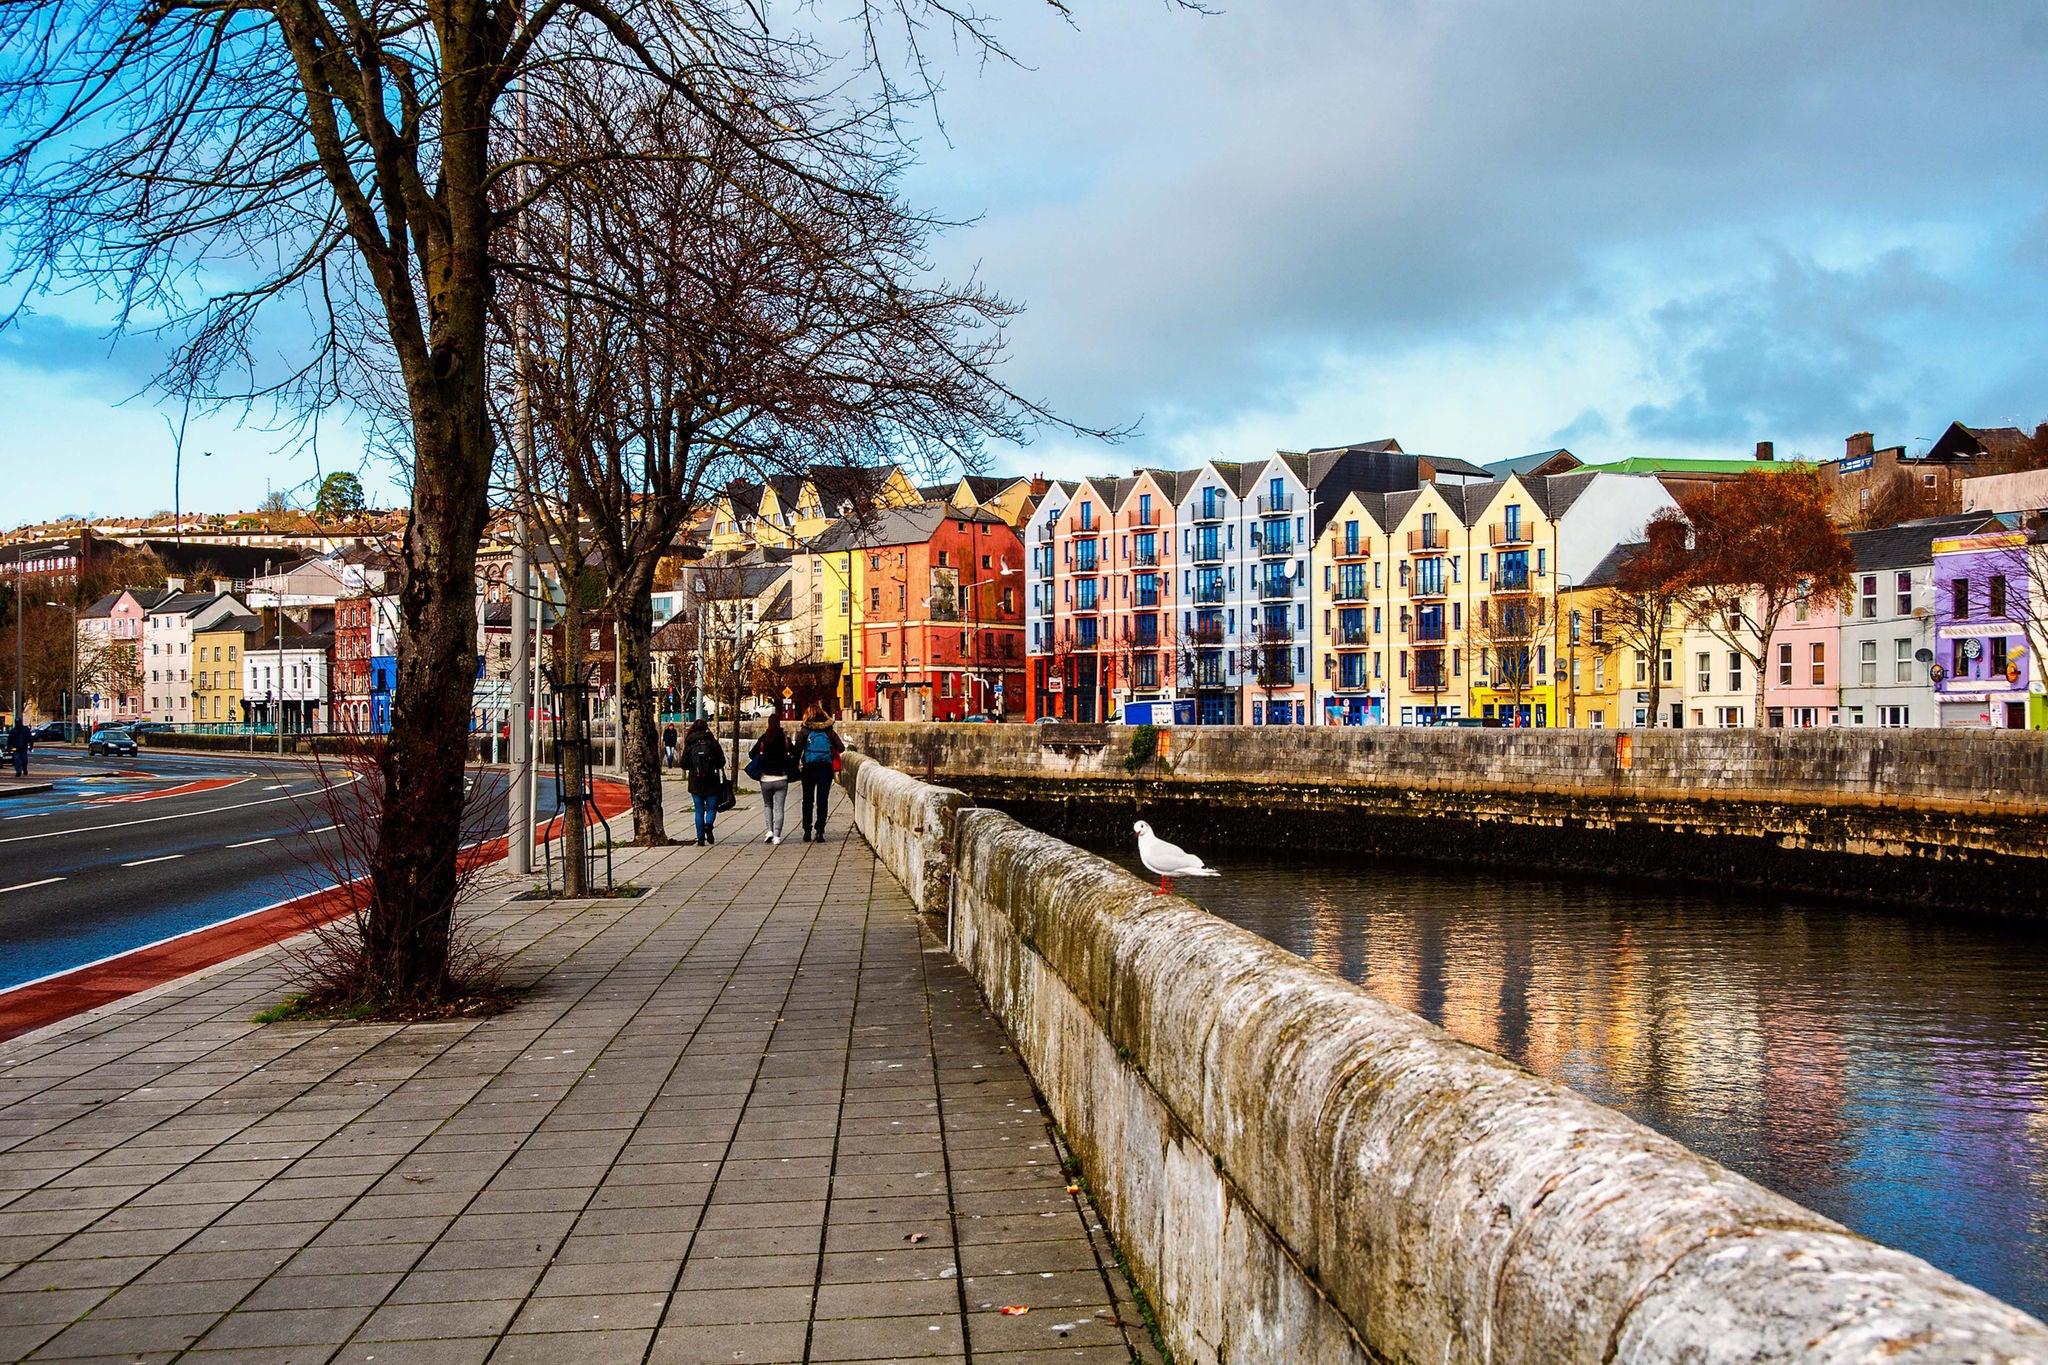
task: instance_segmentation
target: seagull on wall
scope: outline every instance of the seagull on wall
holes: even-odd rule
[[[1220,872],[1207,867],[1199,857],[1157,837],[1147,822],[1137,821],[1133,827],[1138,837],[1140,860],[1147,870],[1161,876],[1159,895],[1171,894],[1174,877],[1220,877]]]

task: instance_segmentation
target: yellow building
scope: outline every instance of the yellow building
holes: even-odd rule
[[[1624,728],[1633,725],[1637,699],[1634,679],[1638,660],[1633,650],[1625,647],[1617,636],[1610,618],[1615,611],[1611,576],[1598,570],[1584,583],[1559,592],[1560,650],[1566,664],[1559,724],[1575,728]],[[1619,550],[1601,565],[1604,571],[1618,556]]]
[[[1324,700],[1319,724],[1374,725],[1388,723],[1388,680],[1386,623],[1391,602],[1387,597],[1387,535],[1380,520],[1387,508],[1384,495],[1349,493],[1325,523],[1312,551],[1311,614],[1317,660],[1312,671]]]
[[[1028,513],[1027,509],[1033,498],[1033,479],[967,475],[950,487],[927,488],[925,492],[966,511],[983,511],[999,517],[1012,527],[1021,527]]]
[[[1429,483],[1416,490],[1387,495],[1385,521],[1389,528],[1382,575],[1385,631],[1388,644],[1388,723],[1416,724],[1475,715],[1476,640],[1471,636],[1476,560],[1466,516],[1467,490],[1461,486]]]
[[[193,633],[193,662],[191,670],[193,697],[193,722],[210,725],[240,724],[246,720],[242,704],[243,658],[250,640],[260,630],[260,620],[252,615],[232,615]]]
[[[1484,506],[1469,508],[1468,534],[1476,569],[1471,588],[1469,633],[1472,641],[1471,713],[1520,726],[1551,726],[1560,724],[1555,664],[1559,638],[1556,608],[1557,528],[1538,499],[1515,475],[1498,484]]]
[[[917,506],[925,499],[899,468],[863,469],[846,466],[817,466],[803,476],[778,476],[759,483],[733,482],[713,502],[707,545],[714,553],[758,548],[799,549],[831,527],[849,507],[899,508]]]

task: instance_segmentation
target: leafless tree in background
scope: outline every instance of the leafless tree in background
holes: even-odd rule
[[[179,341],[162,386],[202,401],[266,398],[309,418],[341,402],[386,420],[411,498],[396,584],[403,626],[365,933],[376,994],[393,999],[431,998],[445,989],[463,794],[463,749],[447,740],[467,730],[475,637],[475,556],[486,519],[494,450],[486,403],[491,305],[508,228],[527,204],[583,165],[524,162],[506,123],[512,93],[523,84],[571,89],[600,72],[627,72],[665,88],[709,119],[790,75],[827,82],[827,55],[765,11],[734,0],[551,0],[530,6],[493,0],[150,0],[149,4],[0,0],[0,97],[15,131],[0,157],[0,227],[14,248],[6,278],[27,296],[72,284],[98,288],[119,302],[121,328],[161,328]],[[917,83],[934,30],[1001,56],[981,19],[937,0],[846,0],[879,92],[863,117],[883,119]],[[262,362],[293,329],[311,333],[278,370]],[[804,174],[785,145],[753,149]]]

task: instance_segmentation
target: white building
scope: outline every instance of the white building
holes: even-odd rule
[[[320,733],[330,728],[326,722],[331,695],[329,669],[333,638],[330,633],[306,634],[287,619],[281,649],[274,625],[267,622],[262,634],[243,656],[243,703],[252,724],[272,726],[281,716],[286,733]]]
[[[1840,632],[1841,686],[1840,720],[1844,725],[1895,728],[1937,728],[1940,724],[1936,695],[1929,669],[1934,644],[1935,606],[1932,544],[1936,539],[1964,535],[1987,522],[1985,515],[1965,515],[1921,520],[1850,535],[1856,561],[1848,598],[1842,603]],[[1930,658],[1921,660],[1920,651],[1930,651]]]
[[[137,663],[144,702],[142,719],[177,724],[193,722],[192,648],[194,632],[231,615],[250,615],[250,608],[232,593],[203,594],[182,592],[182,580],[170,580],[171,592],[150,606],[143,620]]]

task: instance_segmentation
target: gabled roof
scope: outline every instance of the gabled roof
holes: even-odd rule
[[[863,516],[843,518],[818,537],[812,547],[817,553],[926,543],[946,519],[1005,526],[1010,525],[1003,517],[978,509],[962,509],[938,502],[928,502],[915,507],[877,509]]]
[[[1425,455],[1416,457],[1427,463],[1435,475],[1453,475],[1464,479],[1483,480],[1497,477],[1486,468],[1460,458],[1446,456]]]
[[[978,502],[985,502],[1001,494],[1022,480],[1015,477],[968,475],[963,478],[970,492]]]
[[[1373,440],[1326,447],[1313,448],[1306,454],[1339,453],[1349,451],[1355,451],[1402,454],[1402,448],[1396,438],[1381,438]]]
[[[112,610],[127,589],[119,589],[109,593],[78,612],[78,619],[93,619],[110,617]]]
[[[792,608],[793,598],[792,587],[786,575],[776,589],[773,596],[761,611],[761,620],[792,620]]]
[[[253,614],[236,613],[213,623],[204,628],[200,633],[233,632],[246,634],[260,630],[262,625],[261,618]],[[287,642],[292,638],[287,632]]]
[[[1646,541],[1615,545],[1577,586],[1581,588],[1602,588],[1614,586],[1622,567],[1635,552],[1644,547]]]
[[[1583,463],[1567,449],[1559,448],[1488,463],[1483,468],[1495,477],[1505,477],[1510,474],[1531,475],[1554,461],[1567,462],[1565,468],[1575,468]]]
[[[1936,540],[1966,535],[2000,526],[1998,519],[1987,514],[1970,513],[1917,520],[1879,529],[1851,533],[1848,537],[1854,556],[1854,567],[1859,571],[1909,568],[1933,563],[1932,543]]]
[[[1958,421],[1951,424],[1918,460],[1937,462],[1985,456],[2005,458],[2024,457],[2042,453],[2037,437],[2016,427],[1971,428]]]

